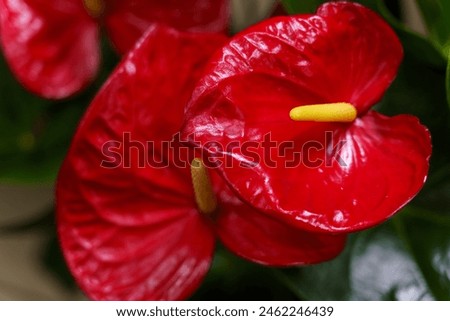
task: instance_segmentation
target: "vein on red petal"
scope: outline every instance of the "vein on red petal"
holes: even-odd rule
[[[376,168],[375,164],[381,166],[381,157],[374,151],[375,147],[382,149],[381,141],[397,145],[396,141],[385,132],[374,129],[379,125],[399,129],[402,125],[379,118],[363,116],[372,105],[377,102],[394,78],[402,57],[402,48],[394,32],[373,12],[357,4],[346,2],[334,2],[323,5],[315,16],[283,17],[273,18],[237,35],[213,57],[187,108],[182,137],[188,137],[193,134],[197,143],[203,146],[214,140],[224,147],[234,142],[257,144],[256,152],[260,162],[253,164],[248,155],[238,151],[220,155],[233,159],[233,166],[221,166],[221,174],[241,197],[252,205],[302,228],[332,232],[345,232],[362,229],[385,220],[409,200],[420,188],[426,175],[429,154],[420,145],[411,145],[415,152],[405,153],[411,160],[395,154],[386,160],[404,166],[405,170],[390,176],[400,180],[410,176],[410,186],[401,186],[384,171]],[[348,102],[354,104],[365,123],[357,119],[354,124],[295,122],[289,118],[289,111],[297,105]],[[308,142],[319,142],[324,150],[313,152],[310,156],[324,159],[327,146],[325,139],[327,131],[335,141],[340,138],[349,140],[343,155],[351,166],[345,169],[317,166],[289,166],[285,163],[297,155]],[[292,143],[292,147],[280,154],[273,150],[269,154],[277,163],[274,167],[267,164],[267,151],[260,146],[265,137],[279,144]],[[357,186],[360,179],[365,182],[374,179],[380,191],[373,196]],[[425,141],[429,134],[416,123],[412,134]],[[244,168],[240,165],[242,160],[252,166]],[[409,141],[399,130],[400,140]],[[352,136],[353,131],[360,128],[357,137]],[[365,126],[369,131],[363,136]]]
[[[201,100],[215,91],[223,91],[221,84],[228,81],[229,87],[233,86],[233,78],[237,76],[246,77],[256,74],[267,74],[281,81],[270,93],[265,93],[268,97],[278,94],[277,90],[283,86],[282,82],[290,82],[296,85],[297,93],[291,108],[304,104],[305,100],[314,96],[315,103],[349,102],[355,105],[360,113],[364,112],[379,100],[394,78],[403,55],[401,44],[395,34],[381,18],[368,9],[352,3],[334,2],[325,5],[319,10],[317,15],[305,16],[277,17],[254,26],[234,37],[227,46],[223,47],[220,53],[215,55],[208,69],[195,91],[187,112],[188,118],[193,122],[203,117],[202,104]],[[258,91],[259,82],[255,82],[250,90]],[[235,81],[234,86],[243,86],[239,81]],[[247,108],[242,103],[238,108]],[[279,112],[285,112],[280,107]]]
[[[220,201],[220,213],[217,220],[217,233],[223,244],[233,252],[251,261],[261,264],[272,266],[297,266],[324,262],[337,256],[345,247],[346,235],[335,236],[337,235],[313,233],[298,228],[292,224],[277,220],[255,209],[238,199],[234,193],[222,183],[221,190],[218,194]]]
[[[277,166],[270,167],[263,163],[253,168],[242,168],[237,161],[231,166],[221,169],[224,176],[243,198],[254,206],[298,227],[321,232],[347,233],[371,227],[387,220],[415,196],[421,188],[427,176],[431,151],[430,134],[414,116],[401,115],[390,118],[374,112],[370,112],[350,126],[331,130],[332,138],[326,138],[327,129],[322,127],[322,135],[296,137],[295,142],[297,149],[312,139],[320,143],[324,148],[307,155],[312,160],[320,160],[317,165],[301,162],[292,167],[286,166],[286,161],[291,159],[289,154],[277,158]],[[260,148],[259,155],[263,159],[263,152]],[[334,149],[336,155],[329,154]],[[341,143],[341,148],[335,148]]]
[[[110,224],[94,216],[90,216],[89,225],[75,225],[64,223],[59,226],[62,247],[72,249],[65,254],[71,269],[80,285],[92,299],[105,300],[176,300],[186,298],[196,289],[208,270],[211,262],[214,246],[214,236],[209,228],[197,219],[197,213],[190,214],[186,213],[181,219],[162,225],[135,227],[123,227]],[[91,213],[85,213],[86,219]]]
[[[93,101],[79,127],[58,178],[57,189],[57,203],[59,234],[65,256],[76,279],[87,294],[93,298],[107,300],[135,300],[178,299],[185,298],[197,287],[210,265],[214,243],[213,231],[197,212],[191,181],[189,168],[177,169],[173,162],[174,153],[164,154],[159,146],[164,141],[169,142],[180,126],[184,107],[209,55],[225,40],[219,35],[186,34],[155,24],[118,67]],[[123,140],[126,133],[135,145],[143,144],[144,156],[162,155],[166,158],[168,166],[164,168],[156,168],[146,163],[140,167],[139,147],[128,153]],[[101,165],[105,158],[103,145],[112,141],[119,142],[122,146],[115,151],[122,155],[121,163],[112,169]],[[131,161],[129,166],[124,165],[126,160]]]

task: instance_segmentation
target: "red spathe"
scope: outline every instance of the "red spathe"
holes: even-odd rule
[[[241,149],[226,150],[226,157],[234,159],[234,166],[219,166],[220,174],[244,201],[274,217],[304,229],[323,232],[344,233],[365,229],[385,221],[415,196],[422,187],[428,172],[431,145],[429,131],[414,116],[385,117],[369,109],[381,99],[383,94],[395,77],[403,54],[401,44],[393,31],[378,15],[361,5],[348,2],[330,2],[320,7],[315,15],[277,17],[259,24],[237,35],[213,57],[195,90],[186,112],[183,137],[208,150],[209,142],[218,142],[222,147],[237,142],[241,145],[250,142],[255,143],[252,153],[258,157],[249,158]],[[289,111],[296,106],[339,102],[351,103],[358,109],[358,118],[352,123],[331,123],[295,122],[289,118]],[[312,142],[316,145],[310,153],[303,154],[304,162],[291,167],[295,153]],[[292,148],[279,150],[263,148],[262,143],[268,135],[279,148],[288,142]],[[268,163],[268,152],[275,165]],[[246,162],[252,166],[243,167],[238,165]]]
[[[155,23],[162,23],[181,30],[216,33],[226,31],[229,22],[230,6],[228,0],[192,0],[188,1],[176,0],[140,0],[136,1],[110,0],[104,1],[105,7],[101,16],[97,18],[91,17],[85,8],[82,0],[60,0],[56,1],[40,0],[0,0],[0,39],[4,54],[14,74],[25,88],[45,98],[54,99],[62,99],[77,93],[90,84],[97,74],[100,62],[99,33],[100,27],[104,27],[118,51],[123,54],[130,50],[148,27]]]
[[[333,258],[343,250],[346,237],[307,232],[261,213],[240,200],[227,186],[222,178],[211,171],[213,188],[217,195],[219,207],[215,218],[207,218],[197,210],[189,167],[177,167],[174,163],[174,154],[169,154],[167,168],[141,167],[134,157],[128,166],[106,168],[99,165],[106,159],[102,149],[105,143],[122,140],[124,133],[131,133],[132,139],[144,143],[151,141],[153,147],[145,152],[151,155],[160,155],[159,143],[171,140],[181,126],[184,108],[210,55],[226,41],[221,35],[192,34],[182,33],[156,24],[122,62],[93,101],[79,127],[58,178],[57,197],[58,230],[62,248],[71,271],[80,286],[91,298],[101,300],[173,300],[186,298],[197,288],[208,270],[213,256],[214,243],[217,237],[233,252],[255,262],[271,265],[291,265],[317,263]]]

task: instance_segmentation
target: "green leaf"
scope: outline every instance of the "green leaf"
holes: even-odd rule
[[[449,231],[450,225],[420,217],[413,217],[403,213],[401,218],[397,218],[381,226],[352,236],[345,252],[333,261],[309,267],[279,271],[283,276],[283,280],[296,292],[299,297],[311,300],[428,300],[432,299],[445,300],[450,300],[450,256],[450,235]]]
[[[330,300],[350,300],[352,296],[351,287],[351,281],[350,265],[352,254],[354,237],[348,243],[344,252],[339,255],[336,259],[316,265],[300,268],[291,268],[277,271],[281,280],[296,294],[299,299],[327,301]]]
[[[289,300],[294,300],[297,298],[284,283],[280,282],[278,277],[274,272],[276,271],[267,267],[249,262],[235,256],[221,246],[217,251],[211,268],[206,278],[199,289],[195,293],[191,300],[235,300],[246,300],[250,299],[264,301],[280,300],[284,301]]]
[[[310,13],[314,13],[320,5],[324,3],[329,2],[329,0],[281,0],[284,7],[289,14]],[[357,2],[361,4],[374,10],[377,10],[378,8],[377,0],[359,0],[357,1],[351,1],[353,2]]]
[[[446,213],[450,212],[450,164],[446,165],[448,166],[443,166],[440,170],[434,171],[431,176],[427,181],[425,187],[419,195],[414,199],[412,203],[416,207],[423,209],[423,211],[431,211],[437,213]]]
[[[378,12],[394,29],[401,40],[406,52],[417,59],[426,63],[433,67],[441,69],[445,68],[446,60],[442,52],[441,48],[432,41],[413,31],[408,28],[391,13],[383,0],[361,0],[359,1],[355,1]],[[319,5],[326,2],[325,0],[282,0],[283,4],[287,12],[291,14],[304,13],[314,13]]]
[[[45,183],[54,181],[66,153],[75,130],[86,108],[96,93],[117,63],[119,58],[114,52],[106,39],[102,38],[101,42],[103,55],[102,66],[96,81],[79,96],[63,101],[52,101],[41,99],[27,92],[12,75],[3,57],[0,57],[0,183]]]
[[[371,7],[377,11],[394,29],[401,40],[405,50],[405,52],[418,60],[426,63],[433,67],[442,69],[445,65],[445,59],[439,47],[431,40],[411,30],[403,23],[396,18],[392,14],[386,6],[385,2],[382,0],[370,0],[371,3],[375,2],[375,8],[372,3]],[[364,4],[365,1],[359,1]]]
[[[446,87],[446,91],[448,107],[450,108],[450,52],[449,50],[448,59],[446,73],[446,83],[445,81]]]
[[[441,171],[441,168],[447,167],[450,161],[450,155],[448,152],[448,137],[450,137],[450,111],[447,107],[446,91],[445,84],[445,72],[431,67],[419,61],[407,53],[395,80],[385,94],[382,101],[377,108],[380,112],[387,115],[412,114],[418,117],[424,125],[428,127],[431,133],[433,146],[433,153],[431,161],[432,167],[429,177],[431,181],[438,179],[434,174]]]
[[[431,38],[434,42],[439,44],[443,49],[450,40],[450,4],[448,0],[416,0],[421,12]]]
[[[99,86],[99,81],[82,95],[69,100],[57,102],[41,99],[27,92],[12,75],[4,59],[0,56],[0,182],[5,183],[36,183],[51,182],[55,180],[57,173],[68,148],[73,134],[82,115],[91,98]]]
[[[77,290],[78,288],[73,277],[70,272],[62,253],[60,246],[59,241],[54,230],[57,227],[53,227],[54,229],[49,231],[49,234],[52,235],[47,242],[46,246],[41,254],[41,259],[43,264],[48,271],[52,273],[61,284],[70,290]]]
[[[450,300],[450,232],[450,211],[440,213],[436,214],[420,210],[415,210],[411,207],[405,210],[405,216],[400,220],[396,220],[397,233],[408,247],[427,284],[430,291],[437,300]]]
[[[282,0],[282,3],[286,11],[291,14],[304,13],[311,13],[315,12],[318,6],[324,2],[325,1],[317,0]]]

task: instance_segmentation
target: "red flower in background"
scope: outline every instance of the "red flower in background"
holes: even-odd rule
[[[376,104],[395,77],[403,52],[400,42],[391,28],[372,11],[358,4],[347,2],[331,2],[320,7],[315,15],[308,15],[274,18],[253,27],[235,37],[214,56],[195,91],[186,112],[186,120],[182,137],[193,137],[207,152],[209,142],[214,141],[223,146],[236,142],[253,142],[252,158],[240,149],[223,151],[211,150],[211,156],[223,153],[234,159],[234,166],[218,166],[219,173],[237,193],[249,204],[292,225],[313,231],[330,232],[350,232],[371,227],[388,219],[419,192],[427,176],[431,147],[429,131],[415,117],[408,115],[387,117],[369,109]],[[310,162],[291,166],[302,148],[312,143],[310,154],[301,156]],[[268,134],[280,149],[263,148],[263,140]],[[273,164],[258,160],[267,160],[269,155]]]
[[[60,0],[56,1],[40,0],[0,0],[0,40],[6,58],[14,74],[26,88],[46,98],[58,99],[67,97],[77,92],[90,83],[97,73],[100,58],[99,41],[99,27],[103,27],[120,53],[128,51],[149,26],[155,23],[163,23],[182,30],[205,32],[223,32],[227,28],[229,15],[229,0],[193,0],[189,1],[175,0],[136,0],[132,1],[118,0]]]
[[[346,237],[305,232],[261,213],[243,202],[229,189],[221,178],[212,172],[210,178],[201,162],[189,156],[189,152],[179,146],[166,156],[160,143],[171,141],[181,126],[184,108],[209,56],[226,41],[223,36],[181,33],[165,27],[155,25],[123,61],[94,100],[80,126],[59,175],[57,186],[58,231],[63,251],[70,268],[80,286],[92,299],[111,300],[170,300],[186,298],[196,289],[208,270],[212,259],[215,239],[219,238],[227,248],[241,256],[259,263],[271,265],[286,265],[316,263],[333,258],[343,249]],[[141,163],[138,154],[147,145],[146,155],[159,157],[168,164],[163,169]],[[105,152],[105,145],[107,150],[121,156],[118,162],[112,162],[114,169],[102,167],[102,161],[110,161]],[[180,157],[199,166],[176,166],[176,160]],[[133,142],[122,143],[124,133],[130,133]]]

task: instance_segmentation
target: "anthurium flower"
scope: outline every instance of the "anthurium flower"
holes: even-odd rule
[[[211,263],[216,237],[234,253],[257,263],[280,266],[315,263],[330,259],[339,254],[345,244],[345,237],[307,232],[261,213],[240,200],[214,171],[207,168],[203,161],[173,138],[182,124],[184,108],[208,58],[227,39],[217,34],[183,33],[155,24],[122,62],[93,101],[79,127],[58,178],[57,195],[58,230],[62,248],[71,271],[82,289],[93,299],[108,300],[171,300],[185,298],[195,290],[207,272]]]
[[[60,0],[56,1],[38,0],[0,0],[0,39],[4,54],[14,74],[27,89],[47,98],[58,99],[67,97],[77,92],[90,83],[97,73],[100,58],[99,43],[99,28],[103,27],[120,53],[126,53],[152,23],[164,23],[183,30],[205,32],[222,32],[227,28],[229,13],[229,0],[193,0],[189,1],[175,0],[140,0],[134,1],[112,0]]]
[[[236,36],[214,56],[198,85],[188,106],[182,137],[191,137],[192,143],[202,147],[216,159],[225,155],[233,160],[233,164],[217,164],[219,173],[242,199],[264,212],[299,227],[313,231],[344,233],[365,229],[385,221],[415,196],[424,184],[428,171],[431,148],[429,131],[415,117],[408,115],[386,117],[371,109],[381,98],[395,76],[403,56],[402,46],[392,29],[375,13],[359,4],[347,2],[332,2],[322,5],[314,15],[279,17],[263,22]],[[220,146],[248,144],[252,149],[239,148],[223,150],[211,149],[211,140]]]

